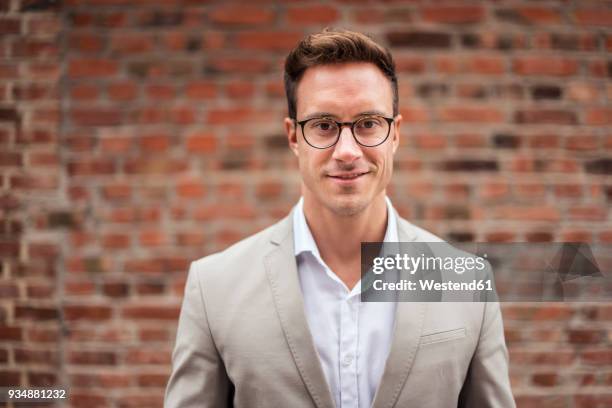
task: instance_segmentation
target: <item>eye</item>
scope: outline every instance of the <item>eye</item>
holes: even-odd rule
[[[360,120],[357,122],[357,126],[364,129],[374,129],[381,126],[381,120],[378,118],[373,117],[371,118],[364,118]]]
[[[327,119],[317,119],[309,123],[309,127],[320,132],[328,132],[335,131],[337,130],[337,126],[335,122],[331,120]]]
[[[331,123],[327,122],[320,122],[315,125],[317,126],[322,130],[328,130],[332,127]]]

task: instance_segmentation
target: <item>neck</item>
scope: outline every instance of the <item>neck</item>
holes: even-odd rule
[[[360,212],[350,215],[339,215],[328,208],[321,205],[312,197],[306,194],[304,196],[304,213],[309,227],[323,260],[350,289],[360,278],[361,242],[383,241],[387,225],[387,207],[385,199],[385,191],[382,191],[373,201],[370,205]]]

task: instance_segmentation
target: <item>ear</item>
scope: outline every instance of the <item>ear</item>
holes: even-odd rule
[[[293,119],[287,117],[284,119],[284,123],[285,131],[287,136],[290,149],[291,149],[296,156],[299,156],[299,153],[297,137],[297,125]]]
[[[400,127],[403,119],[401,114],[398,114],[394,119],[393,125],[394,127],[392,143],[393,143],[393,153],[395,154],[396,151],[399,146],[400,138]]]

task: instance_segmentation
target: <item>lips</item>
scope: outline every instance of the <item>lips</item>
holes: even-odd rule
[[[341,180],[353,180],[358,178],[368,173],[369,172],[349,172],[345,173],[341,173],[329,174],[328,177],[329,177]]]

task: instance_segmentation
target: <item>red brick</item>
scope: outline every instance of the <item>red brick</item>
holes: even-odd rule
[[[402,116],[405,123],[424,123],[430,121],[430,115],[428,110],[424,108],[414,106],[412,107],[406,107],[400,108],[400,112]]]
[[[56,351],[44,350],[30,349],[16,348],[14,351],[15,360],[17,364],[45,364],[54,365],[58,363],[58,356]]]
[[[255,88],[252,82],[244,81],[240,81],[239,80],[229,83],[225,87],[225,92],[229,97],[234,98],[245,98],[253,96],[254,92],[255,92]]]
[[[182,247],[185,246],[201,247],[205,242],[206,235],[200,232],[195,231],[193,232],[186,231],[184,232],[178,232],[175,237],[176,244]]]
[[[64,315],[67,320],[77,320],[100,321],[109,320],[112,316],[112,309],[108,306],[74,304],[64,306]]]
[[[32,320],[40,321],[57,320],[59,315],[58,311],[55,307],[33,306],[16,306],[15,311],[15,316],[17,319]]]
[[[59,336],[57,327],[51,328],[42,328],[34,327],[26,330],[26,337],[30,343],[46,343],[53,344],[54,347],[56,347],[58,341],[60,336]]]
[[[558,377],[556,373],[537,373],[532,376],[532,381],[533,385],[537,386],[546,387],[551,387],[557,385],[558,381]]]
[[[169,119],[173,124],[184,125],[188,125],[196,123],[196,114],[194,108],[190,106],[174,106],[169,109]]]
[[[605,338],[604,334],[606,333],[601,330],[595,329],[579,329],[576,328],[568,330],[568,339],[570,343],[575,344],[597,344],[602,342]]]
[[[608,9],[583,9],[581,10],[576,10],[574,13],[574,17],[576,21],[579,25],[602,26],[609,27],[612,25],[612,11]]]
[[[115,183],[106,185],[101,187],[101,192],[103,197],[108,200],[122,200],[129,199],[132,195],[132,187],[128,184],[120,182]]]
[[[588,350],[581,353],[581,359],[585,364],[592,365],[596,365],[609,366],[612,362],[612,351],[608,348],[599,350],[595,349]]]
[[[560,76],[569,76],[577,73],[578,67],[576,60],[563,58],[545,57],[525,57],[521,58],[516,58],[513,62],[513,69],[515,73],[522,75],[537,75]]]
[[[412,56],[404,56],[400,55],[395,58],[396,66],[396,71],[399,73],[405,72],[406,73],[420,73],[424,72],[425,68],[425,59],[420,57]]]
[[[64,286],[65,293],[68,295],[73,295],[77,296],[82,295],[92,295],[95,291],[95,285],[91,282],[71,281],[67,281]]]
[[[55,35],[61,31],[62,25],[61,17],[55,14],[49,15],[34,16],[30,15],[26,23],[25,31],[30,34],[44,36]]]
[[[484,123],[500,123],[504,121],[504,113],[496,108],[484,107],[452,107],[442,108],[440,112],[440,118],[446,122],[461,122]]]
[[[133,140],[130,138],[122,136],[105,136],[100,139],[99,144],[102,151],[106,153],[124,153],[130,150],[133,144]]]
[[[292,25],[330,24],[338,20],[340,16],[339,10],[334,7],[323,5],[311,5],[307,6],[295,6],[288,9],[287,14],[288,22]]]
[[[40,39],[25,37],[18,37],[12,44],[9,52],[11,57],[20,58],[35,58],[43,59],[41,58],[53,59],[57,58],[59,54],[59,46],[58,42],[54,40]]]
[[[82,78],[108,77],[116,74],[118,70],[118,65],[117,61],[105,59],[77,59],[69,62],[68,73],[69,77]]]
[[[136,84],[132,82],[122,81],[124,82],[119,82],[111,83],[107,88],[107,93],[110,99],[116,101],[125,101],[132,100],[136,98],[138,92],[138,88]]]
[[[266,25],[274,22],[275,14],[273,10],[264,8],[257,6],[250,6],[245,4],[243,5],[232,5],[220,6],[216,8],[209,13],[209,17],[212,22],[217,24],[233,26],[235,25],[246,26],[251,26]]]
[[[521,124],[549,124],[572,125],[577,124],[578,120],[576,113],[572,111],[548,109],[525,109],[516,111],[514,115],[514,122]]]
[[[138,33],[122,33],[111,38],[110,45],[110,51],[114,54],[123,55],[136,55],[149,52],[154,49],[154,39],[150,34]]]
[[[107,406],[109,403],[107,397],[104,393],[105,392],[88,390],[84,391],[75,390],[71,390],[70,395],[70,402],[72,406],[79,408],[94,407],[99,408]]]
[[[573,399],[575,408],[604,408],[612,406],[612,397],[609,393],[595,394],[590,394],[590,393],[574,395]]]
[[[16,18],[8,17],[2,17],[0,20],[0,35],[19,34],[21,30],[21,23],[20,19]]]
[[[22,329],[20,327],[12,326],[0,326],[0,340],[5,341],[22,341],[23,335]]]
[[[120,124],[122,119],[122,113],[119,109],[107,108],[90,109],[80,108],[74,108],[70,113],[71,120],[75,122],[75,124],[83,126],[112,126]]]
[[[208,81],[202,81],[200,82],[195,82],[191,83],[186,86],[185,93],[188,98],[195,99],[210,99],[216,97],[217,93],[216,85],[212,82]]]
[[[150,222],[157,222],[160,218],[160,208],[149,208],[141,206],[136,207],[124,206],[123,207],[112,210],[110,214],[110,218],[106,221],[121,223]]]
[[[73,86],[70,90],[70,97],[76,100],[87,100],[96,99],[100,95],[100,91],[96,85],[88,84],[79,84]]]
[[[446,147],[447,143],[447,138],[443,136],[438,134],[421,133],[410,136],[409,141],[414,143],[417,148],[429,150],[433,150],[442,149]]]
[[[107,175],[112,174],[116,171],[116,167],[114,161],[107,159],[93,159],[87,160],[69,162],[67,166],[68,171],[70,175],[77,176],[100,175]]]
[[[28,298],[33,299],[51,299],[55,293],[55,289],[54,285],[50,284],[40,283],[42,284],[37,284],[29,283],[26,288],[26,294]]]
[[[146,90],[147,95],[152,98],[158,100],[169,100],[173,99],[176,95],[176,90],[174,86],[169,84],[153,84],[148,86]]]
[[[83,33],[75,34],[74,33],[69,35],[67,42],[69,49],[74,51],[78,51],[82,53],[87,53],[92,54],[101,52],[105,45],[105,39],[99,35],[87,33]]]
[[[285,31],[255,31],[251,32],[241,32],[236,35],[236,43],[239,48],[252,50],[271,51],[290,51],[302,39],[303,35],[299,32]]]
[[[14,386],[20,386],[22,383],[20,379],[20,375],[19,371],[10,371],[3,369],[0,373],[0,386],[5,387]]]
[[[508,184],[504,182],[490,182],[484,184],[480,186],[480,195],[483,199],[488,200],[495,200],[504,198],[508,196],[510,190]]]
[[[599,139],[597,136],[589,135],[576,135],[567,137],[566,144],[566,148],[572,150],[578,150],[583,151],[594,150],[599,147]]]
[[[593,61],[589,63],[589,71],[593,77],[605,78],[608,74],[608,66],[606,62],[601,60],[596,60],[598,61]]]
[[[554,186],[554,192],[557,197],[581,197],[583,189],[581,184],[562,184]]]
[[[152,134],[139,137],[138,143],[142,151],[147,152],[164,152],[170,145],[170,136],[163,134]]]
[[[186,146],[189,152],[198,153],[207,153],[216,151],[217,147],[217,141],[214,135],[209,133],[194,133],[187,136],[186,142]]]
[[[159,395],[151,395],[151,391],[146,394],[123,395],[118,398],[117,406],[120,408],[138,408],[142,407],[159,408],[163,408],[163,397],[164,395],[163,390],[159,390]]]
[[[133,319],[158,320],[166,320],[175,321],[179,315],[180,307],[173,305],[164,306],[160,305],[142,305],[138,306],[127,306],[123,307],[122,316],[126,318]]]
[[[585,123],[589,125],[612,125],[612,108],[602,107],[596,107],[598,108],[593,108],[586,110],[585,117]]]
[[[425,7],[421,9],[421,16],[425,21],[452,24],[471,24],[481,22],[485,16],[485,11],[483,7],[475,6],[437,6],[433,7]]]
[[[596,221],[605,221],[607,218],[607,208],[595,206],[582,205],[580,206],[575,206],[569,209],[568,220]]]
[[[537,24],[556,23],[560,22],[561,17],[558,11],[550,8],[541,7],[537,7],[518,7],[514,9],[523,19],[532,23]]]
[[[165,388],[168,380],[168,374],[143,374],[139,375],[137,379],[138,385],[145,387],[152,387]]]
[[[185,179],[178,182],[176,187],[176,191],[179,197],[190,198],[202,198],[204,195],[206,190],[204,185],[201,180],[197,179]]]
[[[116,352],[111,351],[72,351],[68,353],[68,360],[70,364],[79,365],[85,365],[90,366],[95,365],[110,366],[116,365],[118,360]]]
[[[481,73],[479,74],[495,75],[502,74],[506,72],[506,64],[504,59],[496,57],[474,57],[467,60],[467,70],[470,72]]]
[[[166,235],[162,231],[156,230],[146,230],[139,233],[139,240],[140,244],[144,247],[153,247],[163,245],[167,240]]]
[[[248,57],[250,58],[235,56],[222,56],[208,62],[211,70],[219,72],[232,73],[263,73],[268,71],[271,65],[269,60],[259,57]]]
[[[176,160],[161,158],[154,158],[136,159],[126,160],[124,164],[123,171],[128,174],[171,174],[180,173],[186,171],[188,167],[188,163],[183,160],[176,159]]]
[[[129,284],[122,282],[106,282],[103,287],[103,293],[107,296],[114,298],[120,298],[125,297],[129,295]]]

